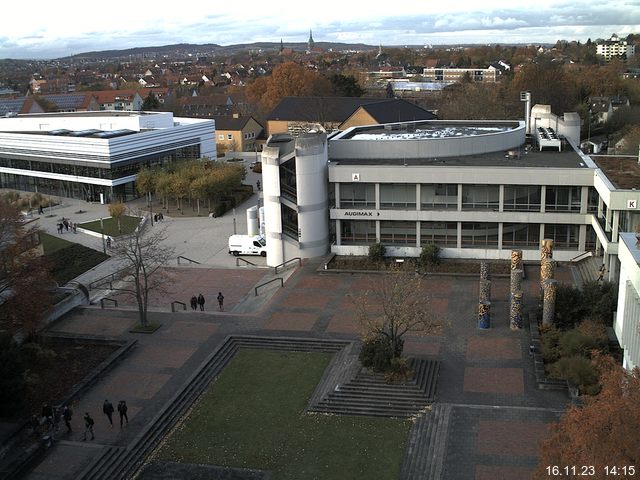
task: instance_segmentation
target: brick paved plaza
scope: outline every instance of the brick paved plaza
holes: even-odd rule
[[[56,446],[28,478],[70,478],[88,465],[98,445],[127,446],[203,361],[229,334],[241,334],[346,339],[358,339],[358,327],[354,305],[349,296],[360,292],[371,283],[365,275],[316,272],[319,261],[307,263],[292,274],[270,301],[261,303],[249,314],[243,306],[254,297],[253,287],[263,279],[266,270],[235,269],[179,268],[171,269],[177,281],[167,295],[153,298],[152,319],[163,326],[152,335],[133,334],[128,331],[136,323],[136,313],[123,301],[124,308],[108,310],[92,307],[76,310],[53,325],[51,331],[139,340],[135,350],[95,385],[74,407],[74,433]],[[528,330],[514,332],[509,329],[507,310],[508,278],[494,278],[492,292],[492,329],[477,330],[475,310],[478,296],[478,278],[435,275],[425,280],[425,291],[432,299],[433,313],[448,321],[448,325],[440,335],[430,337],[410,336],[406,338],[406,353],[435,358],[441,361],[436,402],[453,406],[443,455],[444,479],[527,479],[536,464],[539,441],[547,435],[549,424],[557,419],[569,401],[565,393],[538,390],[528,349]],[[100,409],[105,397],[115,404],[123,398],[128,401],[130,424],[121,430],[118,424],[111,429]],[[168,307],[171,300],[187,301],[191,294],[202,291],[207,299],[206,312],[182,311],[172,314]],[[82,413],[91,411],[96,421],[96,440],[90,444],[81,442]],[[524,302],[530,307],[539,288],[536,272],[530,267],[524,287],[528,295]],[[221,290],[225,296],[225,312],[218,312],[214,296]],[[559,269],[558,278],[569,281],[568,273]],[[65,461],[70,469],[53,468]]]

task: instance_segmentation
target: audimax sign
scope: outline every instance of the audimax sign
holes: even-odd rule
[[[356,210],[354,211],[348,211],[344,212],[344,216],[349,217],[371,217],[378,216],[381,214],[378,212],[360,210]]]

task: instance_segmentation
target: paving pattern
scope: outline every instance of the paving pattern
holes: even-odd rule
[[[248,313],[234,313],[254,300],[253,287],[265,278],[265,270],[236,269],[174,268],[179,279],[170,296],[153,298],[152,319],[163,326],[151,336],[128,332],[136,321],[136,311],[124,309],[101,310],[95,307],[76,310],[55,324],[51,329],[60,332],[93,334],[138,340],[138,346],[131,355],[112,370],[74,405],[73,433],[57,444],[27,478],[52,479],[76,478],[97,450],[113,456],[132,443],[229,335],[289,336],[349,340],[358,340],[359,326],[351,297],[369,287],[370,279],[363,275],[317,273],[318,262],[309,262],[296,270],[268,302],[264,302]],[[406,353],[439,361],[440,368],[434,408],[438,411],[439,427],[432,426],[426,414],[423,427],[412,432],[414,448],[431,452],[429,463],[404,470],[406,479],[527,479],[536,464],[538,442],[547,435],[549,423],[557,420],[569,401],[565,393],[537,390],[532,359],[528,357],[528,331],[510,331],[508,323],[508,278],[493,278],[492,329],[477,330],[475,310],[478,296],[478,278],[435,276],[425,280],[425,291],[432,300],[433,312],[449,323],[438,336],[407,336]],[[208,299],[206,312],[169,312],[167,298],[185,297],[200,290],[204,291]],[[105,397],[115,404],[123,398],[129,405],[129,424],[120,429],[119,423],[111,428],[101,410]],[[96,421],[94,442],[82,442],[82,413],[90,411]],[[538,288],[538,278],[533,268],[528,268],[525,283],[525,304],[531,305]],[[225,296],[225,313],[213,308],[215,293],[222,289]],[[560,267],[556,275],[569,281],[570,274]],[[433,438],[437,439],[438,449],[432,446]],[[70,466],[66,469],[56,467],[62,464]]]

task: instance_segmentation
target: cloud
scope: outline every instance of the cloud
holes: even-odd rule
[[[314,10],[313,16],[290,0],[273,0],[267,8],[245,10],[238,14],[234,4],[214,4],[207,0],[192,0],[190,8],[156,9],[143,2],[111,0],[109,8],[102,10],[98,23],[92,11],[78,0],[66,0],[64,10],[47,0],[34,0],[37,7],[29,15],[29,21],[24,21],[24,10],[10,3],[3,27],[4,41],[0,41],[0,57],[52,57],[85,51],[185,43],[205,43],[232,44],[265,41],[305,42],[311,27],[315,41],[334,41],[390,45],[437,43],[554,43],[559,39],[607,38],[614,32],[621,34],[640,31],[640,0],[613,0],[606,3],[589,0],[579,2],[539,0],[529,5],[513,7],[513,0],[485,0],[481,6],[474,0],[459,0],[455,2],[413,2],[405,8],[389,8],[388,0],[369,0],[366,11],[359,2],[325,0],[322,9]]]

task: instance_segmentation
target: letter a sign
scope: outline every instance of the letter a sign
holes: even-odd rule
[[[354,182],[358,182],[360,181],[360,177],[359,173],[352,173],[352,181]]]

